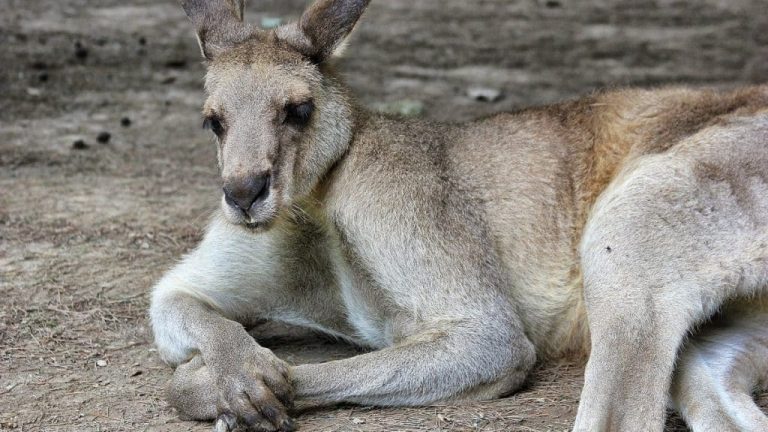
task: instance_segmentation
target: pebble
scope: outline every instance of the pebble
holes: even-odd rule
[[[96,361],[96,365],[99,367],[106,367],[108,363],[107,362],[106,360],[100,359]]]
[[[98,134],[96,139],[98,140],[96,141],[102,144],[105,144],[109,142],[111,138],[111,134],[109,132],[103,131]]]
[[[468,89],[467,94],[469,97],[477,101],[486,102],[495,102],[501,99],[502,95],[501,91],[497,89],[486,87],[473,87]]]
[[[88,49],[79,41],[78,40],[75,44],[75,57],[81,60],[83,60],[87,58],[89,53]]]
[[[358,425],[367,423],[366,422],[364,419],[356,417],[353,417],[351,421],[352,423]]]
[[[170,59],[172,60],[168,60],[165,64],[165,67],[175,69],[181,69],[186,68],[187,64],[187,61],[183,59]]]
[[[88,148],[89,147],[87,143],[83,140],[82,139],[78,139],[72,143],[72,148],[76,150],[83,150]]]

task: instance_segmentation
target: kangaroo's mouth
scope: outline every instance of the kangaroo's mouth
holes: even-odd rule
[[[258,221],[255,221],[251,222],[246,222],[241,225],[250,230],[255,231],[265,227],[266,223],[264,222]]]

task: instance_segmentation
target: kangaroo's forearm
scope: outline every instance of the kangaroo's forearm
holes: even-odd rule
[[[194,354],[199,353],[205,358],[218,352],[222,346],[234,346],[241,343],[245,337],[250,338],[243,326],[236,322],[228,319],[200,300],[185,293],[175,293],[166,296],[154,303],[151,311],[151,315],[157,346],[164,360],[173,365],[177,365],[191,358]]]
[[[532,345],[526,341],[514,342],[507,341],[471,340],[469,335],[452,335],[426,342],[405,343],[389,348],[341,360],[318,364],[300,365],[292,368],[293,384],[298,402],[314,405],[326,405],[346,402],[381,406],[398,405],[423,405],[449,399],[479,399],[496,397],[521,385],[526,375],[535,362],[535,354]]]

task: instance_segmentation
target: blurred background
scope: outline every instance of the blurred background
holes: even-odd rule
[[[179,256],[194,246],[219,199],[214,145],[201,127],[202,81],[204,71],[193,32],[180,7],[172,0],[2,0],[0,18],[0,361],[0,430],[88,431],[93,430],[208,430],[208,426],[181,422],[162,400],[162,388],[171,373],[153,354],[146,314],[150,286]],[[768,81],[768,3],[764,0],[375,0],[352,38],[340,68],[361,102],[372,109],[444,121],[460,121],[586,94],[598,88],[627,85],[654,86],[670,84],[727,87]],[[303,430],[435,430],[532,431],[567,430],[575,414],[581,382],[581,366],[569,364],[541,367],[528,390],[505,400],[464,406],[415,409],[375,409],[354,407],[308,412],[298,418]],[[355,349],[309,335],[272,326],[258,332],[264,343],[292,362],[319,361],[354,354]],[[248,1],[248,20],[268,28],[298,17],[307,0]],[[684,430],[678,419],[670,418],[669,430]]]

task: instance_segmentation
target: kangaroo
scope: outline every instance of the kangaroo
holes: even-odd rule
[[[154,286],[150,315],[158,352],[175,370],[168,392],[169,401],[185,418],[214,421],[217,431],[250,430],[291,431],[293,403],[391,405],[417,405],[497,398],[519,390],[535,364],[569,356],[587,358],[585,381],[574,427],[576,431],[662,431],[668,406],[676,408],[694,431],[768,430],[768,419],[750,396],[755,389],[768,387],[768,85],[725,91],[672,88],[601,91],[577,100],[490,117],[463,124],[443,124],[371,113],[357,104],[332,67],[334,56],[368,5],[369,0],[316,0],[295,23],[264,31],[243,22],[244,0],[181,0],[181,4],[194,25],[207,66],[205,124],[216,136],[223,190],[221,206],[199,246]],[[264,319],[312,328],[371,349],[355,357],[318,364],[289,365],[261,346],[245,330]]]

